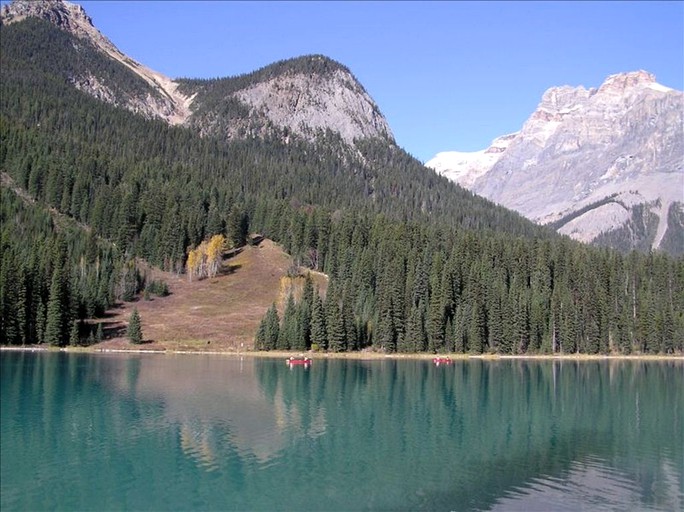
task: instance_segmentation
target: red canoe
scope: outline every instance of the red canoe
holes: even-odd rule
[[[450,365],[452,362],[450,358],[448,357],[434,357],[433,362],[436,366],[443,365]]]
[[[291,357],[287,359],[286,360],[286,364],[289,366],[301,365],[302,366],[308,366],[312,364],[312,359],[305,357],[301,358],[297,358]]]

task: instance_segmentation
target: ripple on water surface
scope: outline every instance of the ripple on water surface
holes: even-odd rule
[[[676,475],[675,464],[666,459],[662,463],[670,466],[672,478],[665,482],[661,482],[660,492],[655,496],[652,489],[644,489],[635,478],[624,470],[617,469],[610,462],[594,456],[588,456],[581,460],[571,462],[569,469],[562,476],[542,475],[531,479],[523,484],[505,492],[491,509],[495,511],[523,510],[530,511],[540,511],[555,510],[559,511],[594,510],[681,510],[684,504],[681,486],[682,475]]]

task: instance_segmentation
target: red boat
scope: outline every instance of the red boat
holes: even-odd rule
[[[436,366],[443,365],[449,365],[453,362],[452,361],[449,357],[435,357],[434,359],[433,357],[433,362]]]
[[[286,360],[286,364],[291,367],[294,366],[300,366],[309,367],[312,363],[312,359],[311,359],[307,357],[302,357],[294,358],[296,357],[291,357],[287,359]]]

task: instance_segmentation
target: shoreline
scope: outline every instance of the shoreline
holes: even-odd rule
[[[580,353],[570,354],[474,354],[452,353],[437,354],[421,353],[386,353],[369,351],[328,353],[328,352],[226,350],[215,351],[205,350],[186,350],[127,348],[100,348],[96,346],[86,347],[46,347],[38,345],[12,346],[0,345],[0,351],[43,352],[87,353],[96,354],[147,354],[170,355],[203,355],[236,357],[283,358],[305,356],[311,359],[388,360],[431,360],[436,357],[447,357],[455,361],[481,360],[488,361],[522,360],[529,361],[672,361],[679,361],[684,362],[684,354],[632,354],[628,355],[616,354],[584,354]]]

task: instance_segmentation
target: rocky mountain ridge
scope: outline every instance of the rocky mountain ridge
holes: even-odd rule
[[[278,135],[287,141],[293,133],[311,142],[322,134],[332,132],[350,146],[357,139],[379,138],[394,143],[389,125],[368,93],[345,66],[322,55],[309,55],[276,62],[250,73],[234,77],[208,80],[178,79],[181,91],[195,95],[193,114],[187,123],[205,134],[217,134],[228,139],[271,135]]]
[[[537,223],[553,225],[562,233],[585,242],[596,242],[624,249],[663,249],[677,253],[684,252],[680,245],[684,214],[684,93],[658,84],[653,75],[644,71],[610,75],[599,88],[569,87],[554,87],[545,92],[538,107],[517,133],[498,138],[487,150],[471,153],[443,152],[425,164],[472,191],[519,212]]]
[[[92,70],[86,69],[68,79],[75,87],[103,101],[123,107],[151,118],[159,118],[171,124],[191,126],[206,135],[216,135],[227,138],[272,134],[274,129],[282,133],[295,134],[310,140],[318,134],[329,130],[337,134],[349,145],[356,139],[378,137],[393,141],[391,130],[377,106],[349,70],[341,66],[328,66],[335,69],[329,73],[309,73],[301,69],[293,69],[263,82],[252,83],[248,87],[237,88],[232,84],[229,92],[217,98],[222,90],[210,90],[214,97],[206,99],[207,87],[188,87],[188,82],[197,85],[203,81],[174,80],[139,63],[124,54],[94,26],[92,20],[81,6],[61,0],[46,0],[32,1],[16,0],[2,7],[0,24],[9,25],[31,18],[42,19],[83,41],[91,44],[100,52],[140,77],[149,87],[144,93],[130,91],[121,98],[115,92],[112,84]],[[241,80],[237,77],[221,79],[221,83]],[[327,59],[322,56],[309,56],[308,60]],[[213,113],[202,104],[206,101],[212,105]],[[230,116],[229,123],[219,118]]]
[[[87,41],[104,54],[130,70],[145,81],[151,89],[144,97],[133,96],[120,106],[149,117],[158,117],[172,124],[183,124],[189,116],[192,98],[181,94],[177,90],[177,84],[169,78],[135,61],[124,54],[94,26],[92,20],[81,6],[69,2],[57,0],[42,0],[38,1],[16,1],[2,7],[0,18],[2,25],[10,25],[32,17],[44,20],[82,40]],[[116,96],[108,85],[97,76],[86,71],[83,75],[70,77],[74,86],[95,97],[109,103],[117,104]]]

